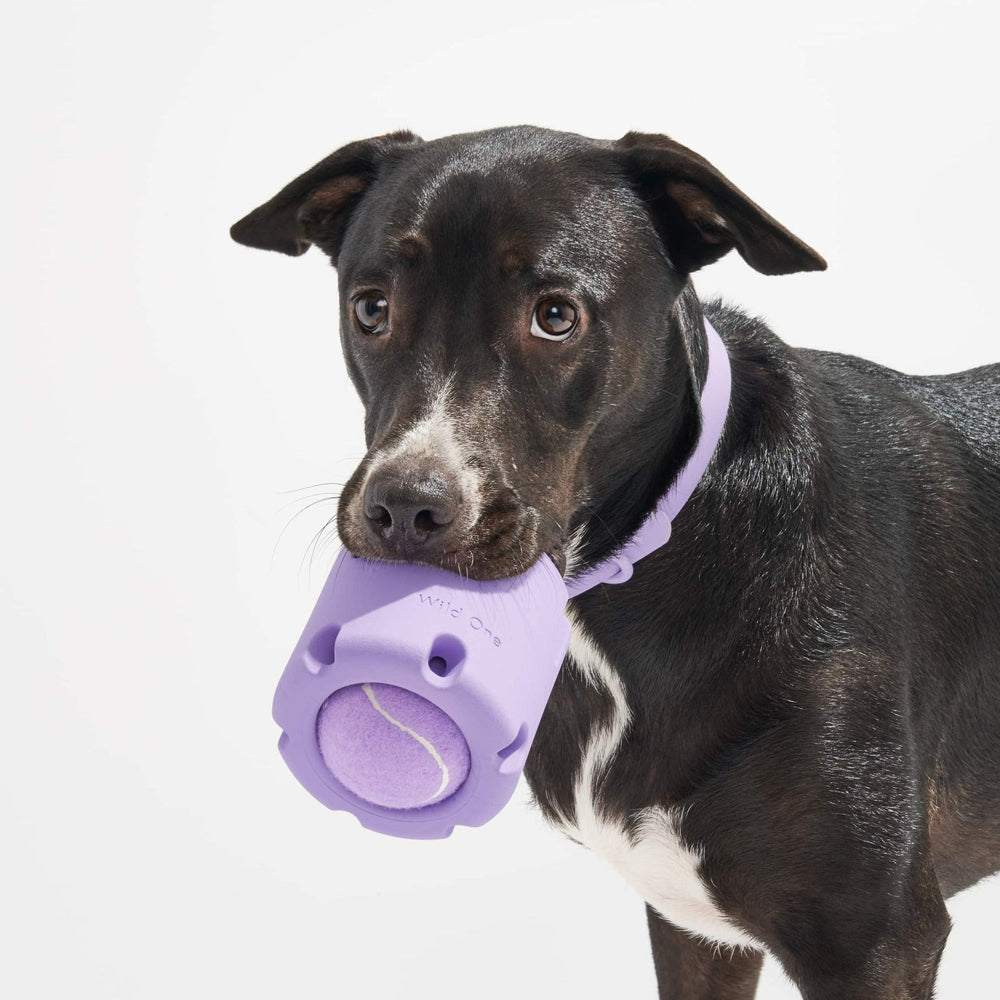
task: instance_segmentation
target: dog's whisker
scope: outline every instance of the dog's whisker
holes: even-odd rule
[[[301,574],[307,554],[309,558],[307,572],[307,586],[311,578],[313,563],[316,554],[316,547],[318,542],[331,525],[335,524],[337,517],[336,513],[332,517],[327,520],[313,536],[309,544],[300,561],[299,573]]]
[[[293,498],[280,505],[279,510],[285,510],[296,505],[306,503],[311,500],[316,499],[331,498],[335,500],[340,498],[341,490],[332,493],[328,492],[307,494],[303,496]]]
[[[289,507],[297,504],[301,505],[297,511],[291,515],[286,527],[305,512],[318,505],[331,502],[336,503],[339,498],[337,495],[326,494],[324,495],[301,499],[282,506],[281,510],[285,510]]]
[[[278,491],[279,495],[289,495],[303,492],[307,490],[318,489],[326,487],[333,487],[338,489],[342,489],[344,484],[337,482],[322,482],[293,489]]]
[[[280,545],[286,534],[298,518],[314,507],[326,503],[332,502],[336,503],[338,498],[331,496],[323,496],[306,503],[303,507],[292,515],[281,529],[275,541],[271,555],[272,564],[276,557]]]

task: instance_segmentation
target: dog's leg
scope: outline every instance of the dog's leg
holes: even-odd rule
[[[931,1000],[935,995],[934,990],[937,971],[944,945],[943,940],[937,948],[929,951],[913,947],[905,942],[901,941],[884,949],[863,968],[850,972],[833,975],[807,976],[800,987],[804,1000]]]
[[[704,943],[661,918],[655,910],[647,905],[647,916],[660,1000],[750,1000],[754,997],[763,959],[760,952],[741,951],[729,946]]]
[[[914,859],[909,882],[895,894],[885,892],[864,902],[852,919],[833,921],[824,918],[818,921],[805,912],[798,915],[801,923],[811,925],[803,946],[789,962],[787,956],[778,955],[807,1000],[932,1000],[938,966],[951,925],[932,865],[926,860]]]
[[[807,974],[801,980],[800,987],[804,1000],[932,1000],[937,972],[947,931],[941,930],[939,943],[929,946],[919,939],[909,940],[899,938],[881,947],[856,968],[832,974],[828,972]]]

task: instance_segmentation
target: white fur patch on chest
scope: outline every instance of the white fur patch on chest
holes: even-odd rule
[[[568,611],[572,629],[568,654],[578,674],[608,696],[613,706],[609,721],[596,727],[585,749],[575,789],[575,823],[564,819],[558,824],[566,833],[609,862],[658,913],[671,923],[696,936],[720,944],[755,949],[763,947],[725,915],[713,901],[699,872],[703,861],[696,845],[685,844],[679,834],[679,810],[648,807],[636,813],[636,832],[631,836],[618,822],[602,815],[593,795],[594,780],[602,774],[614,756],[631,720],[623,683],[579,621]]]

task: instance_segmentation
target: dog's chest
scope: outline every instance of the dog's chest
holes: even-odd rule
[[[603,814],[599,799],[599,783],[628,729],[632,718],[622,681],[580,622],[571,615],[572,628],[569,655],[581,681],[596,686],[613,705],[609,718],[595,726],[584,749],[574,789],[575,817],[555,821],[559,828],[609,862],[656,911],[673,924],[693,934],[719,943],[756,948],[761,946],[731,920],[712,899],[701,874],[702,860],[697,845],[685,843],[680,836],[678,811],[672,808],[646,807],[636,812],[634,831],[627,831],[618,821]]]

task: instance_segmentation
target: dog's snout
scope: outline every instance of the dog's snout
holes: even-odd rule
[[[375,472],[368,481],[363,498],[364,515],[370,537],[388,558],[404,557],[431,549],[438,551],[445,550],[455,527],[460,508],[461,498],[456,479],[441,469],[426,470],[416,474],[402,467],[390,465]]]

